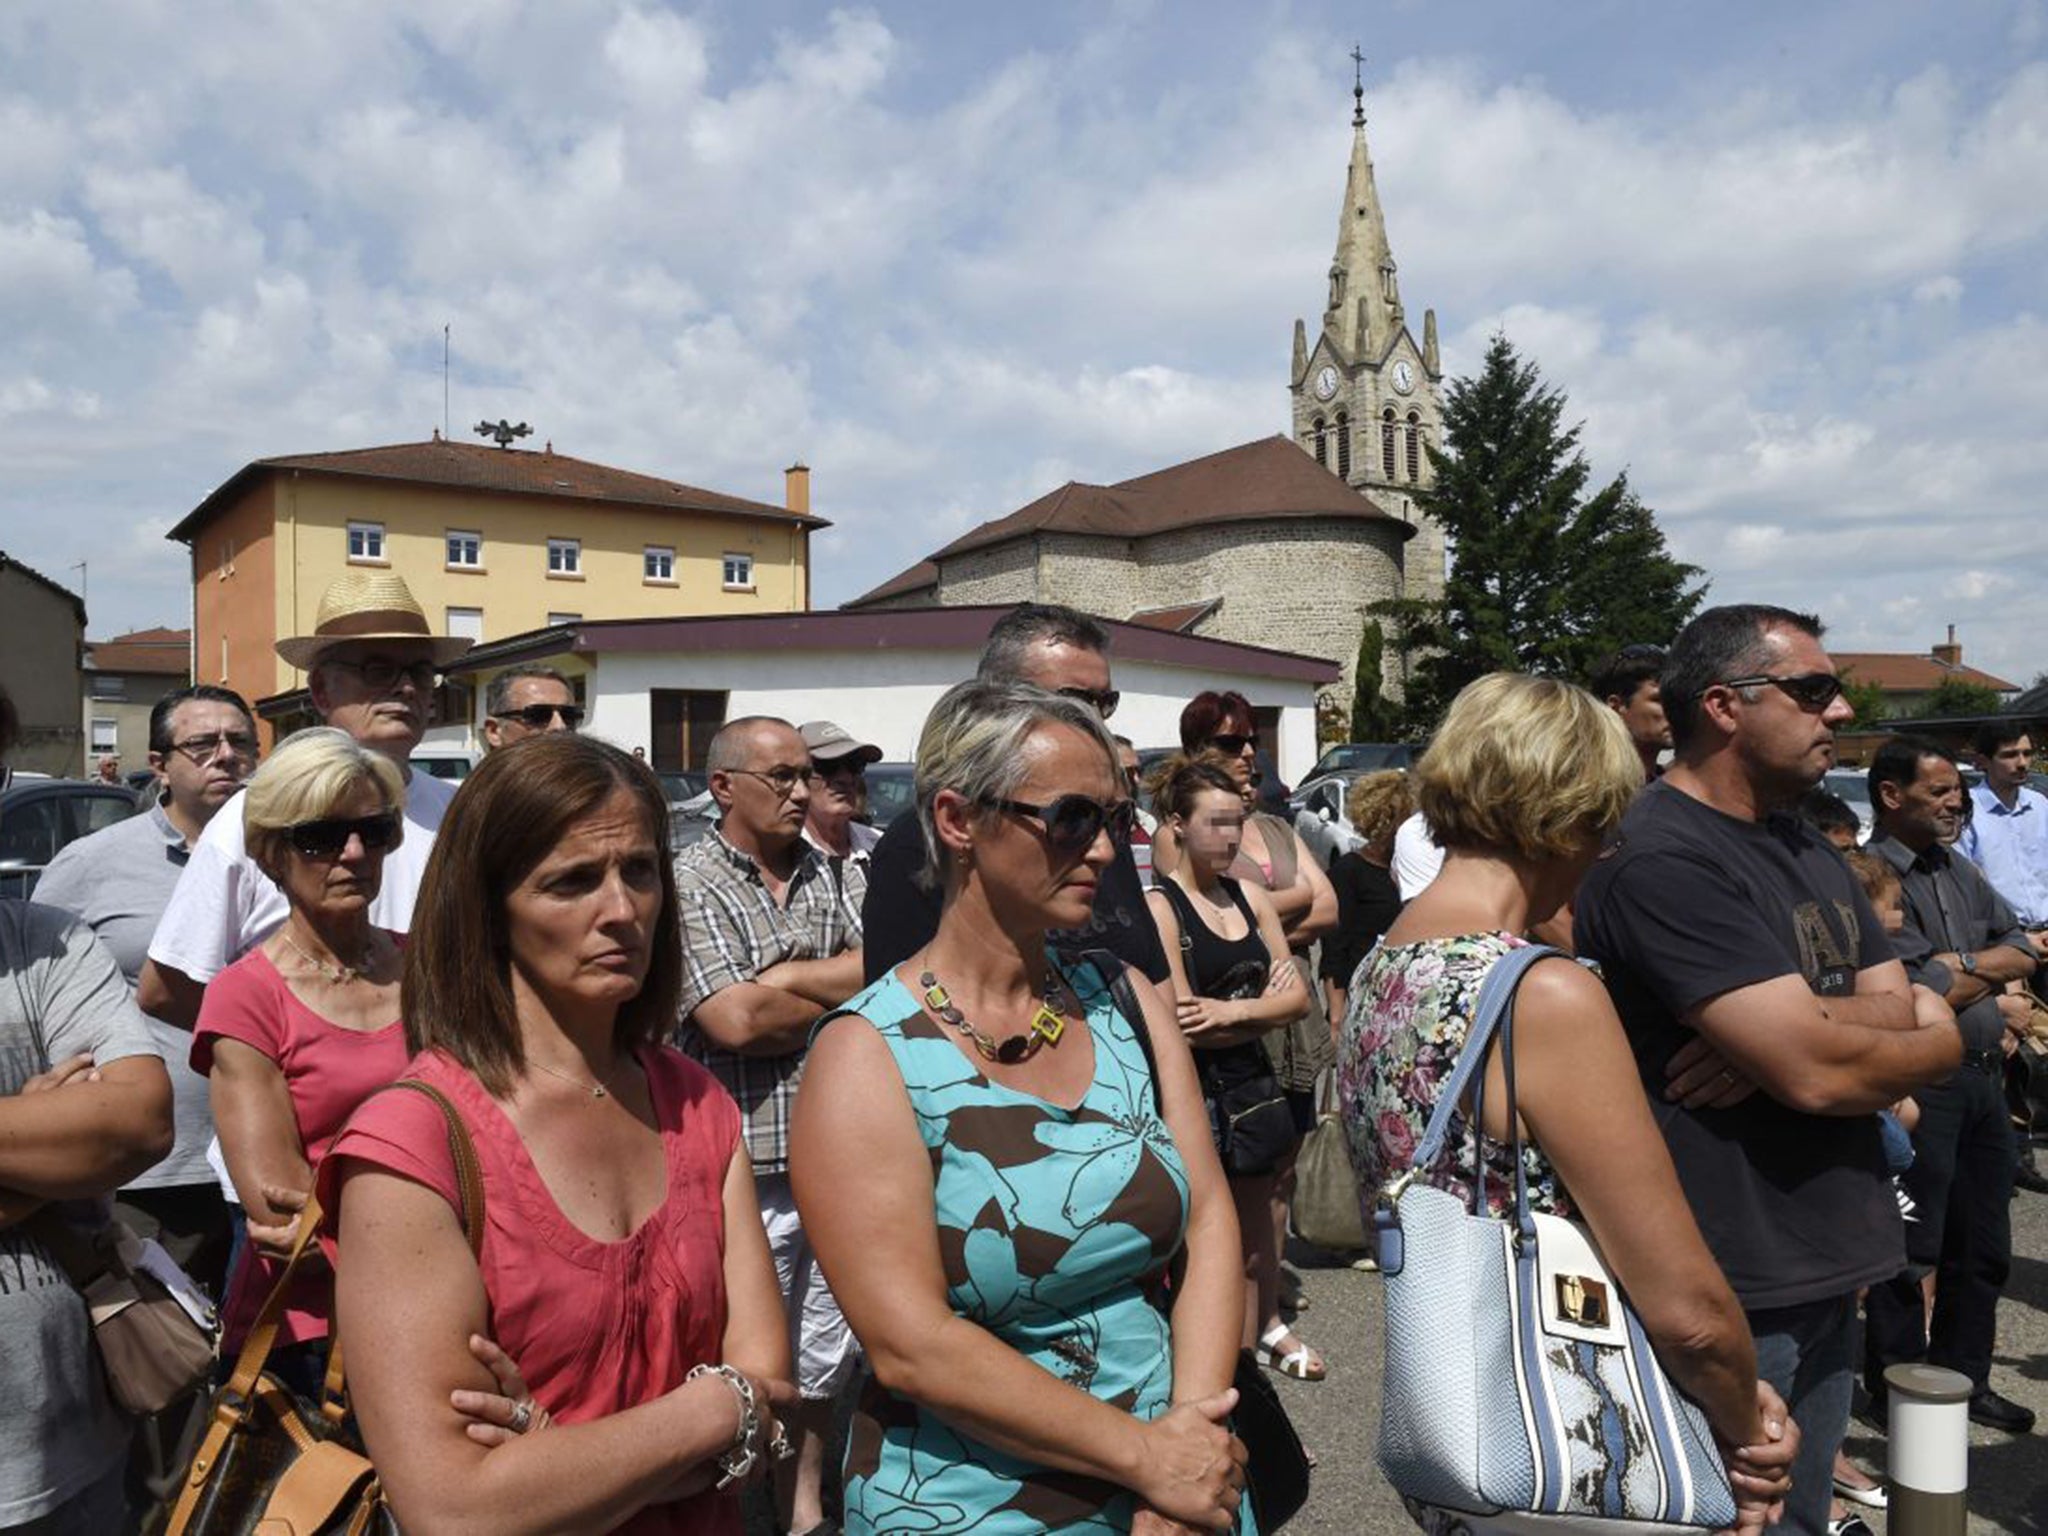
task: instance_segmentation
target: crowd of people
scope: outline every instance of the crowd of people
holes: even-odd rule
[[[2048,802],[2026,786],[2031,737],[1988,731],[1976,788],[1932,739],[1888,741],[1869,771],[1877,830],[1846,862],[1808,799],[1848,712],[1815,619],[1775,608],[1711,609],[1665,649],[1631,645],[1587,682],[1487,676],[1456,699],[1416,771],[1361,775],[1345,801],[1359,845],[1324,870],[1285,821],[1260,808],[1253,704],[1229,691],[1189,699],[1176,751],[1142,777],[1115,715],[1110,635],[1082,613],[1029,604],[996,623],[977,671],[938,700],[917,743],[914,809],[870,827],[862,772],[882,754],[829,721],[728,720],[707,747],[714,827],[673,854],[665,794],[642,758],[585,733],[571,680],[542,666],[500,672],[484,696],[486,756],[460,788],[410,770],[439,670],[458,655],[395,577],[352,574],[325,594],[312,633],[279,642],[323,721],[260,755],[247,703],[206,685],[166,696],[151,717],[149,810],[64,850],[29,902],[0,906],[0,1531],[157,1531],[205,1477],[206,1390],[138,1422],[110,1401],[84,1304],[50,1231],[147,1236],[220,1303],[222,1378],[253,1335],[274,1379],[358,1439],[405,1530],[739,1532],[745,1496],[781,1531],[1256,1531],[1239,1373],[1322,1381],[1331,1364],[1295,1327],[1304,1302],[1283,1257],[1303,1139],[1334,1100],[1365,1205],[1406,1168],[1461,1054],[1489,972],[1531,941],[1555,946],[1522,986],[1512,1065],[1490,1053],[1432,1181],[1498,1216],[1512,1191],[1591,1230],[1671,1379],[1709,1423],[1745,1528],[1850,1533],[1883,1484],[1840,1456],[1857,1366],[1881,1415],[1886,1365],[1925,1358],[1967,1375],[1977,1420],[2025,1434],[2032,1418],[1989,1381],[2018,1150],[2002,1086],[2048,937]],[[1460,1513],[1409,1500],[1424,1529],[1454,1530]]]

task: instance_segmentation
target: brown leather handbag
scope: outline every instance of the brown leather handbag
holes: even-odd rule
[[[146,1242],[117,1215],[96,1233],[78,1232],[47,1208],[30,1218],[30,1228],[83,1297],[110,1396],[125,1412],[146,1418],[202,1389],[214,1369],[218,1329],[210,1303],[155,1244]],[[181,1302],[166,1277],[191,1303]]]
[[[377,1475],[349,1419],[341,1339],[333,1332],[320,1403],[310,1406],[266,1369],[291,1284],[321,1222],[317,1202],[309,1198],[292,1252],[248,1336],[229,1381],[214,1398],[210,1424],[184,1480],[164,1536],[398,1536]],[[476,1152],[453,1104],[436,1088],[409,1078],[377,1091],[408,1090],[427,1094],[442,1111],[461,1191],[464,1230],[473,1254],[480,1251],[484,1224],[483,1184]]]

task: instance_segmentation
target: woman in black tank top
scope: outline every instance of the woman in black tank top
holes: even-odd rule
[[[1237,785],[1220,753],[1169,758],[1154,777],[1153,802],[1183,849],[1178,865],[1147,896],[1173,972],[1180,1024],[1193,1051],[1215,1137],[1237,1209],[1247,1277],[1243,1345],[1274,1369],[1307,1380],[1324,1375],[1322,1361],[1293,1335],[1278,1315],[1279,1254],[1269,1207],[1276,1173],[1296,1141],[1293,1116],[1260,1037],[1300,1016],[1309,1001],[1291,960],[1281,923],[1266,893],[1225,876],[1241,845],[1244,811]]]

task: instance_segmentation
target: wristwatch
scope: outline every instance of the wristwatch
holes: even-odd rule
[[[1974,952],[1964,951],[1959,954],[1959,963],[1964,973],[1974,977],[1978,971],[1978,963]]]

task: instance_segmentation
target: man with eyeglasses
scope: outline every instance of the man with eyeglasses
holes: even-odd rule
[[[873,848],[880,842],[881,832],[857,819],[866,804],[865,767],[882,759],[880,747],[859,741],[831,721],[810,721],[798,727],[815,772],[805,823],[805,838],[825,855],[839,877],[858,933],[859,908],[866,892],[868,867]]]
[[[1819,1536],[1828,1529],[1833,1463],[1848,1423],[1857,1290],[1889,1280],[1906,1262],[1901,1223],[1879,1137],[1875,1112],[1956,1069],[1963,1048],[1952,1011],[1927,988],[1911,986],[1882,926],[1843,859],[1791,810],[1834,762],[1834,732],[1852,718],[1814,616],[1747,604],[1702,612],[1676,639],[1662,673],[1662,697],[1675,742],[1674,762],[1627,812],[1619,844],[1597,861],[1579,889],[1574,919],[1578,953],[1599,962],[1639,1062],[1646,1089],[1702,1234],[1745,1308],[1756,1344],[1758,1373],[1784,1397],[1803,1433],[1781,1530]]]
[[[1114,713],[1120,696],[1112,684],[1109,633],[1097,620],[1064,605],[1024,604],[998,620],[989,635],[976,674],[985,680],[1027,683],[1089,704],[1106,719]],[[868,892],[862,909],[866,981],[874,981],[928,943],[938,927],[940,896],[918,882],[927,861],[925,834],[914,807],[901,814],[886,831],[870,862]],[[1065,951],[1106,948],[1170,993],[1170,973],[1128,840],[1121,843],[1099,880],[1092,921],[1087,928],[1050,936]]]
[[[803,1236],[786,1172],[789,1116],[811,1030],[820,1015],[848,1000],[864,986],[859,931],[826,855],[804,837],[806,820],[817,783],[810,746],[792,725],[771,716],[731,720],[707,748],[708,788],[721,813],[720,825],[676,859],[675,879],[684,939],[684,976],[676,1044],[716,1075],[739,1103],[763,1218],[790,1319],[800,1404],[784,1416],[796,1455],[791,1475],[777,1478],[779,1529],[802,1534],[823,1525],[822,1473],[834,1399],[852,1377],[858,1349]]]
[[[555,669],[539,665],[519,665],[493,676],[486,689],[483,734],[487,751],[500,748],[527,737],[550,732],[579,730],[584,715],[568,678]]]
[[[275,650],[290,665],[305,669],[310,700],[320,719],[394,762],[407,782],[404,839],[385,862],[380,890],[369,915],[373,925],[402,933],[410,927],[413,901],[443,815],[458,786],[426,774],[412,774],[409,760],[430,722],[433,692],[441,669],[468,651],[470,640],[433,635],[425,614],[402,579],[390,573],[350,571],[330,585],[320,600],[312,633],[278,641]],[[139,980],[138,997],[145,1012],[189,1032],[207,982],[282,924],[289,910],[280,891],[248,855],[239,805],[231,801],[200,836],[149,947],[149,960]]]

